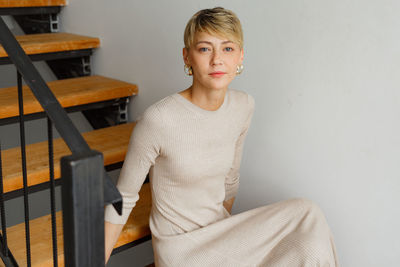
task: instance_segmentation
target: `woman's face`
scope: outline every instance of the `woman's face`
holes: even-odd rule
[[[184,47],[183,54],[185,64],[192,66],[193,72],[193,85],[209,89],[226,89],[236,75],[237,66],[243,63],[243,49],[240,49],[239,45],[222,37],[214,36],[204,32],[197,32],[194,37],[194,41],[192,47],[188,50]]]

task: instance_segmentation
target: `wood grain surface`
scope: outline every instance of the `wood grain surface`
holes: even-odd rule
[[[82,134],[84,138],[92,149],[102,152],[104,159],[104,165],[108,165],[124,161],[131,133],[136,123],[129,123],[96,130]],[[47,140],[46,142],[37,143],[26,146],[28,183],[28,186],[40,184],[49,181],[48,148]],[[2,150],[4,193],[23,188],[21,158],[20,147]],[[60,157],[72,154],[62,139],[54,139],[54,160],[55,164],[54,168],[56,180],[60,178]]]
[[[124,97],[129,97],[138,93],[138,89],[136,85],[113,79],[100,76],[87,76],[85,77],[74,78],[49,82],[47,84],[60,103],[64,107],[68,107],[92,103],[114,99]],[[18,104],[18,96],[17,87],[1,88],[0,91],[0,119],[12,117],[19,115]],[[25,86],[23,88],[24,104],[24,114],[30,114],[43,111],[42,107],[37,101],[29,87]]]
[[[26,54],[30,55],[35,54],[41,54],[46,53],[66,51],[86,49],[96,48],[100,46],[100,40],[97,38],[67,33],[43,33],[39,34],[34,34],[22,35],[16,36],[17,41],[19,42]],[[0,44],[0,58],[7,57],[7,54],[2,46]]]
[[[0,0],[0,8],[23,7],[35,7],[54,6],[65,6],[66,4],[66,0]]]

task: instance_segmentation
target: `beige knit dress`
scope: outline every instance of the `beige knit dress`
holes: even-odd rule
[[[139,197],[138,193],[149,171],[152,199],[152,206],[150,218],[150,225],[156,267],[209,267],[280,266],[337,266],[337,258],[332,235],[324,216],[319,208],[311,201],[304,199],[293,199],[260,207],[231,216],[223,205],[223,201],[230,199],[236,195],[239,187],[239,170],[244,142],[248,131],[254,110],[254,98],[243,91],[228,89],[223,104],[215,111],[209,111],[201,108],[177,93],[163,98],[146,109],[139,119],[132,134],[128,152],[117,185],[123,197],[123,213],[120,217],[110,205],[106,207],[105,220],[117,224],[125,224],[131,211]]]

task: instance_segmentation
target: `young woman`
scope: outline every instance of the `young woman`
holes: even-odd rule
[[[152,190],[152,205],[150,225],[156,267],[292,266],[337,266],[337,259],[332,234],[321,210],[311,201],[304,199],[292,199],[257,208],[235,215],[230,213],[239,185],[239,170],[243,146],[254,111],[254,98],[245,92],[228,88],[229,84],[243,70],[243,37],[240,21],[233,12],[222,8],[200,10],[189,21],[185,30],[183,56],[186,74],[193,76],[193,83],[189,88],[164,98],[147,108],[138,121],[131,137],[129,148],[117,185],[123,197],[123,213],[120,217],[111,206],[106,206],[106,262],[131,211],[139,197],[138,193],[149,171]]]

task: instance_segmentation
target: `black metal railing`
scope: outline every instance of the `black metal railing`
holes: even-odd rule
[[[19,112],[20,137],[20,143],[22,163],[23,183],[23,194],[24,204],[25,226],[26,249],[27,261],[27,266],[31,266],[31,258],[30,241],[29,212],[28,189],[27,175],[26,158],[25,130],[24,125],[25,125],[24,120],[23,98],[22,85],[22,78],[21,74],[17,71],[18,96]]]
[[[64,241],[64,266],[83,266],[87,267],[94,266],[104,266],[104,205],[112,203],[119,214],[122,210],[122,197],[108,176],[103,166],[102,154],[91,149],[78,131],[45,82],[4,22],[0,16],[0,42],[17,69],[17,78],[20,119],[21,153],[22,159],[24,202],[27,266],[31,266],[30,248],[29,201],[26,162],[22,80],[23,79],[45,111],[48,118],[48,139],[50,182],[50,195],[52,226],[53,258],[54,267],[58,265],[57,258],[57,253],[54,168],[53,153],[53,135],[52,130],[54,126],[71,151],[72,155],[61,158],[62,201]],[[1,145],[0,147],[0,204],[2,231],[0,238],[0,255],[6,266],[18,266],[7,245],[7,231],[3,192],[3,181],[1,165]]]
[[[2,259],[6,266],[17,266],[16,260],[14,258],[11,252],[9,251],[7,243],[7,235],[6,220],[4,203],[3,192],[4,192],[3,185],[2,161],[2,156],[1,139],[0,142],[0,208],[1,216],[0,216],[2,228],[2,233],[0,236],[0,255]]]
[[[47,131],[48,135],[49,167],[50,189],[51,216],[52,228],[52,234],[53,256],[53,266],[58,266],[58,259],[57,254],[58,256],[57,242],[56,219],[56,214],[55,216],[56,211],[55,198],[55,191],[54,168],[54,163],[53,130],[53,126],[51,121],[47,116]]]

